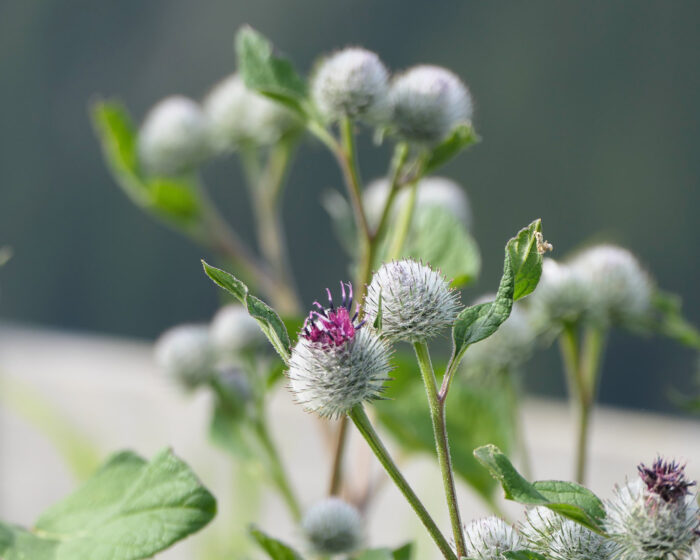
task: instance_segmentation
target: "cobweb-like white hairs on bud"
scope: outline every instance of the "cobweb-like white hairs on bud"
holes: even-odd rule
[[[347,48],[331,55],[322,61],[312,79],[311,90],[313,99],[325,118],[336,119],[343,117],[359,117],[372,122],[384,120],[390,115],[388,96],[388,71],[375,53],[361,48]]]
[[[612,245],[600,245],[588,249],[578,255],[571,263],[571,267],[587,286],[590,294],[590,311],[594,319],[615,323],[629,323],[645,317],[650,310],[653,286],[651,279],[643,269],[634,255],[626,249]]]
[[[381,334],[389,340],[396,341],[400,340],[412,342],[423,341],[434,337],[451,325],[460,309],[459,294],[451,288],[442,274],[414,260],[407,259],[384,264],[375,274],[367,290],[364,308],[368,322],[374,323],[381,308]]]
[[[339,345],[325,344],[300,337],[291,354],[287,375],[290,382],[290,388],[296,399],[306,410],[315,412],[322,416],[337,417],[350,411],[355,405],[380,398],[385,383],[392,368],[390,362],[390,352],[386,344],[366,325],[364,328],[357,330],[353,338]]]
[[[468,89],[456,75],[447,69],[435,66],[421,65],[412,68],[394,79],[390,92],[390,98],[393,109],[392,123],[399,135],[410,141],[419,143],[434,144],[440,142],[459,124],[470,121],[472,114],[472,101]]]
[[[486,518],[475,520],[468,524],[465,529],[465,540],[467,556],[473,560],[505,560],[504,552],[518,550],[523,548],[521,538],[513,527],[501,519],[495,516],[491,516]]]
[[[223,80],[213,88],[203,102],[204,110],[209,121],[211,141],[215,148],[220,151],[231,150],[245,142],[261,146],[273,144],[279,140],[282,135],[297,125],[296,117],[283,106],[247,88],[239,74],[233,74]]]
[[[363,539],[362,519],[358,511],[351,505],[338,498],[330,497],[316,504],[305,514],[302,523],[302,529],[314,553],[323,555],[328,554],[340,554],[351,553],[361,546]]]
[[[149,111],[141,127],[138,137],[138,146],[139,156],[144,167],[149,173],[157,175],[175,175],[189,170],[201,163],[208,155],[210,151],[207,123],[205,116],[197,103],[183,96],[172,96],[162,100]]]
[[[266,346],[267,340],[258,324],[241,305],[231,304],[223,307],[218,311],[212,320],[210,328],[211,338],[216,350],[223,356],[237,356],[244,351]]]
[[[415,205],[417,209],[424,208],[428,206],[438,206],[451,213],[469,230],[472,224],[472,214],[470,202],[464,188],[449,178],[437,176],[429,176],[418,181]],[[383,178],[372,181],[365,190],[363,198],[367,217],[372,226],[376,226],[380,220],[381,212],[389,195],[389,179]],[[408,191],[404,189],[400,191],[393,206],[394,213],[398,214],[407,202],[409,197]]]
[[[213,373],[216,359],[216,354],[209,335],[208,325],[186,324],[171,328],[160,336],[155,345],[155,359],[157,364],[168,374],[189,388],[193,388],[207,381]]]
[[[615,544],[575,522],[564,517],[543,506],[527,509],[525,522],[521,526],[521,534],[526,542],[524,547],[545,556],[549,560],[606,560],[611,559]]]
[[[695,494],[689,494],[673,502],[666,502],[659,495],[648,492],[642,480],[636,479],[615,489],[614,497],[605,503],[607,515],[604,527],[619,547],[618,560],[654,560],[672,558],[682,558],[690,553],[700,527],[700,515]]]

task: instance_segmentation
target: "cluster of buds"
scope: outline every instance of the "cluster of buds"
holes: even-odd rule
[[[148,174],[159,176],[175,176],[189,173],[213,155],[230,151],[243,145],[257,147],[272,145],[285,134],[297,128],[299,123],[295,116],[286,108],[247,88],[239,75],[235,74],[226,78],[213,88],[201,105],[197,102],[184,96],[170,96],[158,103],[147,113],[138,135],[138,151],[141,164]]]
[[[472,101],[468,89],[454,73],[442,67],[423,65],[414,67],[397,76],[389,84],[389,72],[376,54],[361,48],[346,48],[324,59],[319,65],[312,79],[312,97],[321,114],[330,121],[346,117],[361,119],[388,129],[407,141],[424,145],[434,145],[444,139],[460,124],[469,122],[472,116]]]
[[[161,335],[155,345],[155,353],[156,363],[164,372],[186,388],[191,390],[215,381],[224,391],[244,402],[250,397],[251,388],[241,370],[241,365],[245,356],[254,355],[259,359],[268,353],[264,344],[265,338],[258,324],[241,306],[232,304],[224,307],[215,315],[210,324],[189,324],[173,327]]]
[[[604,325],[632,325],[648,316],[651,306],[653,283],[635,257],[628,250],[612,245],[600,245],[585,250],[568,262],[560,263],[550,259],[545,259],[539,286],[530,302],[543,328],[565,324],[572,324],[582,319]]]

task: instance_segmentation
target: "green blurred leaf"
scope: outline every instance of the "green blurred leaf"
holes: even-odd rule
[[[542,505],[600,534],[604,534],[603,524],[606,514],[601,500],[589,490],[575,483],[560,481],[539,481],[532,483],[528,482],[513,466],[505,454],[494,445],[486,445],[475,450],[474,455],[489,471],[493,477],[499,481],[504,491],[506,499],[512,500],[525,505]]]
[[[218,403],[214,409],[212,416],[209,435],[213,443],[239,460],[257,461],[261,452],[258,438],[249,424],[249,419],[244,415],[235,415],[229,413]]]
[[[181,180],[169,178],[155,178],[148,182],[149,190],[152,204],[158,212],[175,221],[180,222],[184,225],[195,222],[199,219],[201,208],[199,199],[192,185]]]
[[[547,560],[545,557],[537,553],[525,550],[520,550],[518,551],[508,551],[503,553],[504,557],[509,560]]]
[[[366,550],[353,557],[353,560],[393,560],[394,557],[391,550],[387,548],[382,548],[380,549],[372,549]]]
[[[654,314],[652,321],[648,328],[655,333],[669,338],[683,345],[696,349],[700,349],[700,330],[685,319],[682,314],[681,303],[681,298],[675,295],[658,290],[653,295],[652,303]]]
[[[92,560],[99,557],[114,560],[135,560],[147,558],[200,529],[212,519],[216,512],[216,501],[185,464],[168,450],[163,450],[149,463],[129,451],[116,454],[73,494],[44,512],[31,532],[4,525],[0,527],[0,553],[4,560]]]
[[[304,560],[302,556],[287,545],[282,542],[267,535],[254,526],[250,528],[250,533],[252,537],[268,555],[273,560]]]
[[[509,316],[512,308],[513,302],[531,293],[535,288],[541,275],[542,265],[542,256],[539,249],[539,241],[541,237],[541,220],[536,220],[521,231],[507,243],[502,278],[494,301],[465,308],[458,316],[453,327],[452,337],[453,341],[453,356],[457,364],[469,345],[484,339],[494,333]]]
[[[306,115],[303,105],[307,95],[306,83],[297,73],[290,61],[284,58],[274,56],[271,42],[258,32],[248,26],[244,26],[236,34],[235,43],[239,69],[247,87],[271,98],[285,105],[303,117]]]
[[[511,449],[514,436],[510,410],[513,405],[510,392],[502,390],[498,385],[489,386],[468,384],[461,378],[456,377],[450,390],[450,403],[446,410],[448,431],[453,462],[456,473],[486,500],[491,503],[496,484],[489,473],[482,468],[473,454],[473,448],[494,442],[506,449]],[[374,406],[378,419],[405,451],[427,453],[435,458],[435,443],[425,391],[414,357],[397,353],[393,361],[397,367],[393,375],[394,379],[387,387],[386,395],[390,400],[377,402]]]
[[[432,150],[425,165],[424,174],[426,175],[432,173],[438,168],[446,163],[463,150],[478,142],[479,138],[471,124],[472,123],[464,123],[456,127],[447,139],[446,139]]]
[[[393,554],[393,560],[411,560],[413,556],[414,547],[413,543],[408,543],[398,548],[394,549]]]
[[[416,208],[413,224],[401,256],[423,260],[435,268],[439,269],[451,280],[454,287],[462,287],[472,282],[478,276],[481,266],[481,260],[477,244],[462,223],[448,210],[442,206],[432,205]]]
[[[286,327],[275,311],[266,304],[254,296],[250,295],[248,288],[245,284],[227,272],[211,266],[203,260],[202,262],[205,272],[213,282],[230,293],[245,306],[249,314],[256,319],[262,330],[285,363],[288,363],[291,347],[291,342]]]

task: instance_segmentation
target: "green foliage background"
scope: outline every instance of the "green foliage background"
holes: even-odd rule
[[[475,235],[483,257],[484,273],[465,300],[496,284],[501,272],[503,243],[514,230],[539,215],[559,257],[589,239],[610,239],[630,247],[651,268],[663,288],[683,295],[687,317],[700,324],[697,210],[700,205],[700,160],[696,156],[700,141],[700,36],[696,31],[700,5],[690,2],[548,2],[506,3],[391,1],[326,2],[322,0],[245,2],[166,0],[50,0],[38,1],[6,0],[0,4],[0,111],[2,118],[0,161],[0,245],[12,245],[15,256],[0,274],[2,318],[127,335],[153,336],[176,322],[210,318],[219,296],[200,272],[201,251],[136,210],[110,178],[89,123],[86,107],[97,96],[120,96],[138,119],[161,97],[176,92],[200,98],[210,86],[234,69],[233,32],[244,22],[257,27],[293,58],[298,68],[308,72],[318,54],[352,43],[375,49],[394,70],[422,61],[451,67],[469,83],[476,101],[476,127],[483,141],[443,170],[466,186],[475,210]],[[318,199],[321,191],[341,185],[337,170],[325,150],[306,142],[292,173],[285,214],[294,265],[306,302],[348,273]],[[602,390],[602,402],[658,408],[671,406],[652,378],[663,373],[669,385],[687,386],[690,357],[672,344],[619,337],[610,344]],[[205,169],[209,185],[231,219],[252,239],[252,231],[241,176],[232,161],[219,161]],[[561,389],[558,361],[550,354],[531,367],[531,386],[551,393]],[[372,152],[368,134],[360,153],[366,180],[381,172],[389,151]]]

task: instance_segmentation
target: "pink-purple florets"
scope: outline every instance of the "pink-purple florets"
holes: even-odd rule
[[[316,310],[312,310],[306,319],[300,336],[312,342],[320,343],[321,345],[340,346],[353,339],[357,330],[363,325],[365,321],[357,322],[359,311],[358,305],[352,315],[353,291],[351,284],[340,282],[342,299],[339,307],[335,307],[330,289],[326,289],[328,296],[328,307],[322,306],[319,302],[315,301]]]
[[[674,503],[688,495],[690,491],[689,488],[695,485],[695,482],[688,481],[685,476],[685,466],[673,461],[670,462],[664,461],[659,457],[654,462],[650,468],[641,463],[638,467],[638,471],[649,492],[659,495],[666,503]]]

